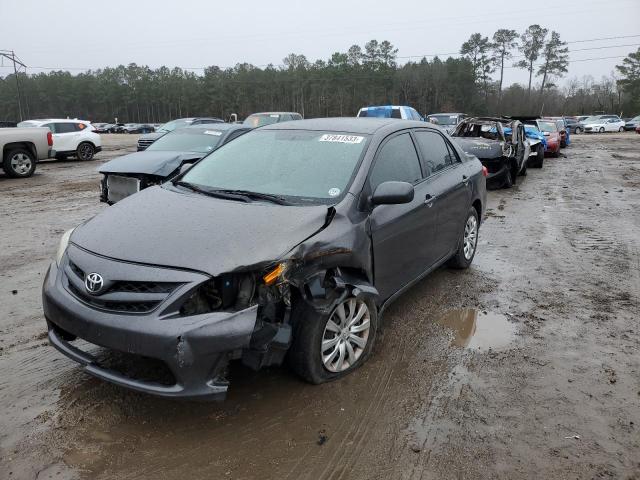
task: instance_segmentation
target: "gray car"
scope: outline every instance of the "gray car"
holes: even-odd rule
[[[216,123],[225,123],[221,119],[213,117],[201,117],[197,118],[183,118],[170,121],[160,126],[152,132],[144,134],[138,139],[137,146],[137,150],[140,151],[144,150],[155,141],[168,133],[180,128],[184,128],[189,126]]]
[[[43,284],[43,305],[51,344],[97,377],[125,387],[162,396],[223,399],[228,389],[227,364],[235,359],[254,369],[287,361],[294,371],[312,384],[336,379],[358,368],[371,353],[382,314],[387,306],[416,282],[443,264],[466,269],[473,261],[487,196],[481,162],[467,155],[438,128],[418,121],[338,118],[279,123],[256,129],[216,150],[170,182],[149,188],[125,199],[63,236],[55,261],[50,266]],[[85,342],[102,347],[111,354],[124,353],[134,365],[153,358],[158,368],[138,374],[104,361]]]
[[[112,204],[134,193],[154,185],[160,184],[176,175],[184,165],[194,163],[217,148],[225,144],[250,130],[247,126],[223,123],[200,124],[178,129],[165,135],[150,145],[147,149],[116,158],[102,165],[97,171],[102,174],[100,200]]]

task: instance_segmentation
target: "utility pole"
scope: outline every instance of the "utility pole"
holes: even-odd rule
[[[8,59],[13,62],[14,72],[16,83],[17,97],[18,109],[20,121],[23,121],[22,98],[19,79],[18,74],[18,70],[17,65],[22,66],[26,70],[27,66],[17,58],[14,51],[4,50],[0,50],[0,56]]]

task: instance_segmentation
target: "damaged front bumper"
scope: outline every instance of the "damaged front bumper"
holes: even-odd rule
[[[259,313],[257,304],[236,312],[224,312],[220,311],[184,317],[163,317],[157,313],[141,314],[125,314],[97,309],[79,300],[65,283],[69,281],[67,273],[69,263],[66,256],[59,269],[54,261],[49,268],[43,286],[43,304],[50,343],[68,357],[82,365],[86,372],[101,379],[135,390],[165,397],[190,398],[208,400],[224,400],[229,385],[225,378],[226,367],[230,359],[241,357],[243,349],[249,349]],[[162,362],[171,373],[171,382],[159,382],[152,379],[134,377],[103,364],[97,356],[73,344],[76,337],[103,348],[137,357],[143,362],[144,357]],[[192,278],[195,283],[201,278]],[[188,273],[197,277],[201,274]],[[168,296],[167,303],[173,301]]]

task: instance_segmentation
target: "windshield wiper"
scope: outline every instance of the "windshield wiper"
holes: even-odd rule
[[[177,181],[173,185],[181,186],[198,193],[214,197],[219,198],[234,200],[240,200],[245,202],[249,201],[249,198],[243,195],[237,194],[232,193],[232,191],[227,192],[222,190],[211,190],[199,187],[199,186],[188,182],[182,181]]]
[[[283,197],[278,195],[239,189],[223,189],[219,190],[212,190],[215,192],[219,192],[224,194],[237,195],[245,197],[250,199],[257,200],[266,200],[276,204],[285,205],[292,205]]]

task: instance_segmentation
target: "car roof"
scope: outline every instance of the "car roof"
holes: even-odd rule
[[[413,127],[432,128],[432,125],[419,121],[406,120],[387,118],[377,118],[337,117],[335,118],[322,118],[301,120],[293,122],[288,122],[276,123],[258,128],[261,130],[304,130],[344,132],[364,134],[372,134],[385,127],[392,126],[396,126],[398,130]]]
[[[453,116],[454,115],[467,115],[461,112],[449,112],[451,113],[445,112],[441,112],[439,113],[433,113],[426,115],[428,116],[445,115],[449,115]]]
[[[294,114],[301,115],[297,112],[280,112],[274,111],[276,112],[258,112],[250,114],[249,116],[258,115],[277,115],[290,114]]]
[[[246,125],[239,124],[223,123],[214,123],[210,124],[203,124],[191,125],[184,128],[191,130],[201,130],[203,131],[210,130],[227,131],[239,129],[249,129]]]
[[[40,124],[40,125],[53,122],[58,123],[81,123],[89,125],[91,122],[87,120],[75,119],[60,119],[53,118],[49,119],[39,119],[27,120],[23,121],[36,124]]]

